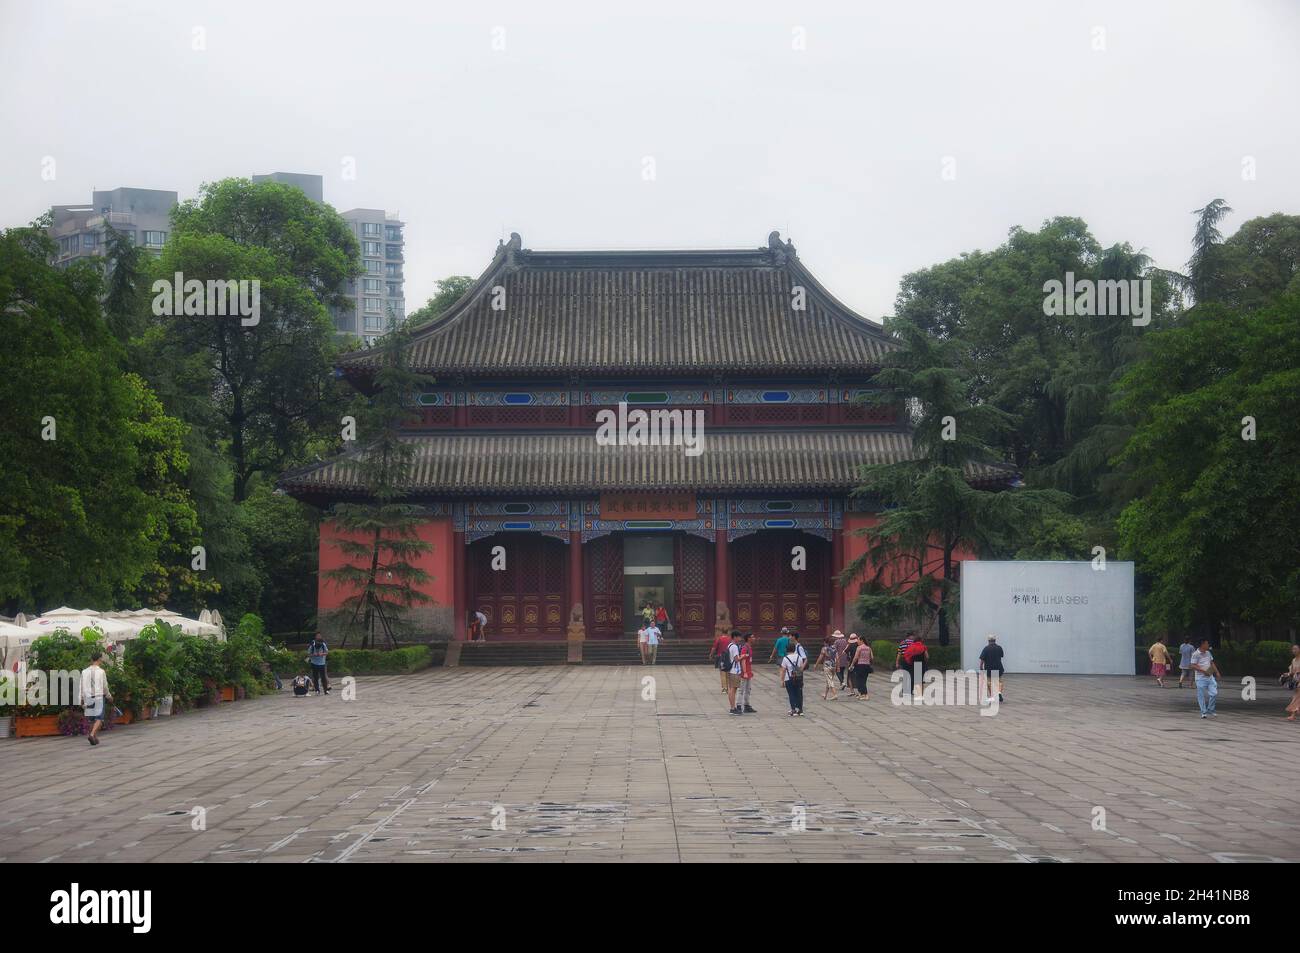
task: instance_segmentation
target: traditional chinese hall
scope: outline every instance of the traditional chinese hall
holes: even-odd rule
[[[436,386],[418,396],[420,420],[408,432],[416,454],[410,498],[428,512],[420,536],[433,545],[422,561],[433,605],[411,609],[407,617],[427,637],[465,639],[469,614],[483,612],[488,640],[634,639],[642,604],[662,602],[670,620],[669,638],[709,639],[718,625],[768,634],[788,624],[812,638],[852,620],[852,596],[832,579],[865,545],[853,532],[873,520],[870,510],[850,499],[861,465],[904,460],[912,447],[902,408],[861,401],[891,344],[878,326],[847,309],[803,267],[792,245],[774,232],[763,247],[735,250],[631,251],[533,251],[512,234],[468,293],[439,319],[415,332],[409,348],[412,367],[435,378]],[[597,440],[597,413],[627,408],[703,411],[702,453],[689,456],[682,446],[601,445]],[[345,455],[283,475],[285,492],[323,508],[366,495]],[[348,354],[338,372],[362,392],[370,388],[379,349]],[[342,561],[327,518],[319,540],[321,573]],[[322,624],[347,595],[322,577],[318,596]]]

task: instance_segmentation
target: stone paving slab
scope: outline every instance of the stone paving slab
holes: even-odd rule
[[[0,862],[251,862],[479,861],[1068,862],[1300,860],[1300,808],[1293,754],[1300,728],[1280,717],[1288,693],[1265,687],[1248,703],[1224,686],[1218,719],[1199,719],[1192,690],[1159,689],[1147,678],[1012,675],[1006,703],[995,717],[981,717],[976,707],[895,707],[880,677],[869,701],[822,701],[809,678],[806,716],[790,719],[774,672],[760,668],[750,716],[728,716],[715,671],[702,667],[551,667],[431,669],[414,675],[357,679],[355,700],[283,693],[112,730],[98,748],[67,738],[0,740]],[[194,830],[194,808],[204,808],[206,829]],[[1094,830],[1094,808],[1105,810],[1105,830]],[[653,700],[641,680],[653,677]]]

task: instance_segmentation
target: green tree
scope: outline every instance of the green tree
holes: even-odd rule
[[[461,298],[474,285],[474,279],[468,276],[453,275],[436,282],[436,292],[423,306],[407,316],[406,326],[413,328],[434,321]]]
[[[122,372],[122,349],[109,330],[100,305],[104,282],[95,266],[83,263],[59,270],[49,263],[55,248],[43,231],[27,228],[0,233],[0,329],[6,343],[0,354],[0,405],[7,409],[0,423],[0,596],[11,609],[32,609],[60,602],[109,604],[146,584],[146,579],[169,561],[166,546],[185,535],[185,501],[177,486],[176,468],[158,467],[174,447],[177,423],[160,413],[148,392]]]
[[[405,502],[414,456],[414,448],[401,434],[402,425],[415,419],[413,398],[422,387],[432,384],[432,379],[409,368],[409,330],[392,319],[383,340],[380,369],[375,373],[371,400],[358,419],[358,435],[367,441],[363,449],[351,456],[348,464],[370,499],[363,503],[337,503],[329,516],[340,534],[332,544],[343,553],[345,564],[324,573],[325,578],[349,593],[335,614],[342,627],[344,645],[353,631],[360,630],[363,648],[377,641],[379,632],[391,647],[402,628],[402,613],[413,605],[430,603],[433,599],[416,587],[430,577],[412,561],[432,547],[416,534],[425,517],[418,507]]]
[[[1143,492],[1127,505],[1118,521],[1123,555],[1133,558],[1151,586],[1142,608],[1146,627],[1151,631],[1179,630],[1198,623],[1215,640],[1232,619],[1261,623],[1295,618],[1300,611],[1300,351],[1300,296],[1288,294],[1258,311],[1239,311],[1212,304],[1197,305],[1183,326],[1155,334],[1147,357],[1131,369],[1121,382],[1117,401],[1138,423],[1119,460],[1141,484]]]
[[[231,461],[233,500],[245,500],[255,474],[276,474],[302,461],[307,445],[338,425],[344,397],[332,374],[333,328],[327,309],[348,303],[340,288],[360,274],[359,247],[347,224],[329,207],[310,200],[301,190],[278,184],[229,179],[204,186],[201,198],[184,203],[173,211],[173,232],[152,274],[169,282],[178,271],[188,280],[257,280],[260,284],[260,317],[254,325],[240,316],[174,315],[159,317],[147,344],[161,360],[154,364],[164,375],[179,367],[185,375],[161,389],[189,403],[210,400]]]
[[[862,532],[868,542],[864,554],[846,567],[841,582],[863,581],[857,610],[868,623],[891,626],[905,620],[937,625],[939,644],[950,644],[950,627],[959,613],[958,556],[969,551],[983,557],[1009,554],[1034,537],[1035,527],[1049,519],[1057,520],[1068,495],[1052,490],[1003,490],[982,488],[974,484],[997,477],[996,456],[990,445],[1009,424],[1008,414],[988,404],[972,403],[967,397],[972,386],[960,370],[966,359],[963,343],[934,336],[909,321],[893,318],[886,324],[901,346],[876,378],[882,400],[903,402],[912,409],[914,458],[896,463],[864,467],[856,493],[881,514],[878,523]],[[1003,471],[1001,481],[1008,482],[1014,473]]]

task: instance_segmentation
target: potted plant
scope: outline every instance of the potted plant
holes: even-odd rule
[[[14,724],[16,737],[43,737],[58,736],[60,732],[59,718],[62,710],[54,706],[28,705],[16,708]]]

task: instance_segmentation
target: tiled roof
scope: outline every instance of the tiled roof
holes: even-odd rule
[[[415,369],[436,376],[509,376],[798,373],[864,375],[874,371],[892,345],[879,326],[855,314],[831,296],[799,262],[791,245],[772,233],[767,247],[732,251],[544,252],[523,249],[518,234],[500,247],[490,266],[466,295],[433,324],[416,331],[410,349]],[[374,368],[379,354],[374,349],[346,355],[338,364],[345,377],[364,377]],[[794,288],[804,288],[806,307],[796,311]]]
[[[446,432],[408,437],[416,448],[411,492],[418,495],[455,497],[509,494],[574,495],[614,490],[773,491],[793,492],[846,491],[858,485],[858,470],[862,465],[897,462],[911,455],[911,436],[903,431],[798,431],[706,432],[701,455],[688,457],[681,446],[598,446],[593,432],[520,434]],[[279,484],[293,495],[303,497],[335,497],[358,493],[362,489],[348,455],[284,474]],[[1010,471],[988,466],[971,473],[976,482],[1008,480]]]

